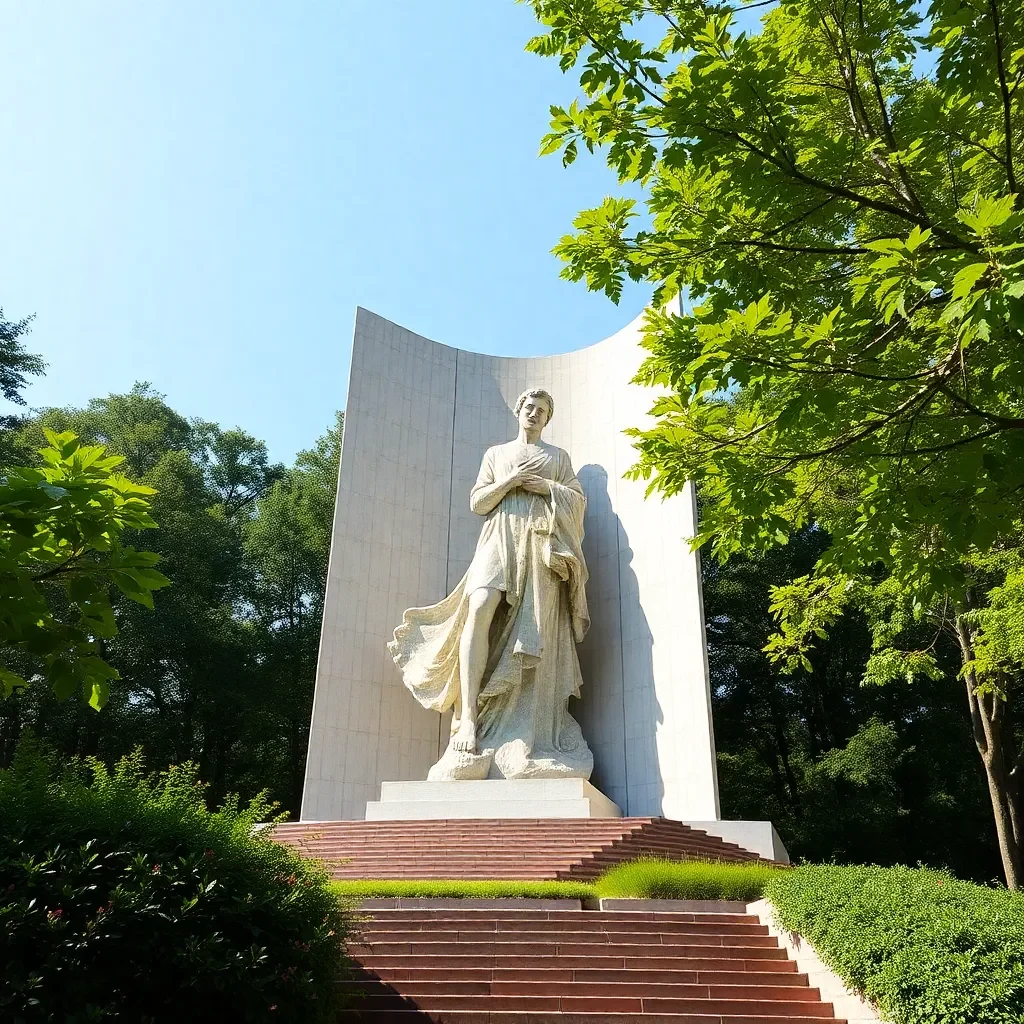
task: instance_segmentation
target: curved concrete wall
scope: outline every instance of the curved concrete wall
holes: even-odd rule
[[[644,498],[644,484],[621,479],[636,455],[622,429],[645,424],[653,392],[628,383],[644,357],[638,343],[640,318],[603,342],[575,352],[539,358],[505,358],[457,350],[425,339],[361,308],[357,314],[327,592],[302,813],[304,821],[363,817],[366,801],[378,799],[382,781],[422,779],[446,745],[448,723],[419,706],[405,689],[384,645],[406,607],[430,604],[444,597],[468,568],[482,521],[469,510],[468,495],[485,449],[516,435],[511,405],[525,387],[542,387],[552,392],[557,410],[544,438],[568,451],[588,498],[584,547],[590,572],[588,591],[593,626],[579,651],[585,691],[574,711],[595,754],[593,783],[630,815],[661,815],[681,820],[717,820],[719,812],[698,559],[685,542],[694,533],[695,505],[691,491],[668,501]]]

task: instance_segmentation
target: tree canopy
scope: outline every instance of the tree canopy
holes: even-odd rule
[[[730,4],[688,0],[531,0],[544,31],[529,48],[579,70],[580,97],[556,107],[542,149],[574,161],[581,145],[604,152],[624,189],[583,213],[556,250],[567,263],[563,273],[617,299],[625,278],[652,283],[656,307],[680,291],[687,300],[682,311],[652,311],[645,332],[651,355],[641,377],[664,391],[654,404],[655,425],[634,434],[640,458],[634,472],[667,494],[695,479],[704,506],[699,540],[721,557],[779,546],[813,523],[830,538],[811,570],[774,591],[781,631],[769,648],[784,669],[808,665],[807,653],[847,608],[857,607],[870,623],[873,650],[864,675],[869,683],[942,674],[940,638],[956,645],[979,753],[987,774],[1006,877],[1021,885],[1024,810],[1017,780],[1024,766],[1008,713],[1022,665],[1021,498],[1024,479],[1024,202],[1018,185],[1024,162],[1024,11],[1005,0],[934,0],[926,10],[909,0],[783,0],[753,14]]]

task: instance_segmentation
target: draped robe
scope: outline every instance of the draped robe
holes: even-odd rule
[[[590,628],[585,589],[588,574],[582,550],[585,498],[567,453],[546,443],[530,444],[517,440],[488,449],[469,499],[473,511],[486,516],[471,565],[451,594],[435,606],[408,609],[388,646],[409,690],[423,706],[441,712],[453,710],[452,735],[457,731],[462,713],[458,650],[467,619],[470,593],[483,586],[502,590],[504,596],[490,625],[488,658],[478,697],[477,754],[447,750],[428,775],[430,779],[590,777],[594,758],[567,706],[569,696],[578,696],[582,680],[575,646]],[[525,461],[527,470],[550,481],[550,495],[535,494],[516,487],[506,493],[492,508],[494,484],[510,477]]]

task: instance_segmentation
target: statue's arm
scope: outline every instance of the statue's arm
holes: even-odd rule
[[[562,451],[559,463],[559,473],[556,483],[573,491],[582,497],[585,497],[583,489],[575,473],[568,453]]]
[[[470,493],[470,507],[473,512],[482,516],[486,516],[496,507],[509,491],[519,484],[519,476],[515,475],[506,479],[495,481],[494,474],[493,453],[489,449],[483,460],[478,478]]]

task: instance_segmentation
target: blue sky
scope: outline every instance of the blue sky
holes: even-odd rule
[[[620,306],[558,278],[559,264],[549,252],[576,213],[616,187],[600,160],[583,158],[566,171],[556,157],[536,157],[549,105],[575,96],[575,80],[522,49],[535,27],[530,10],[509,0],[392,0],[387,4],[353,0],[83,0],[61,3],[0,3],[0,132],[5,152],[0,171],[4,218],[0,263],[0,302],[9,318],[38,315],[27,345],[49,362],[48,374],[25,392],[31,406],[78,404],[148,379],[180,412],[246,428],[267,441],[274,459],[288,460],[323,431],[344,402],[354,309],[359,304],[437,341],[493,353],[534,355],[568,350],[602,339],[627,322],[644,306],[647,288],[629,288]]]

